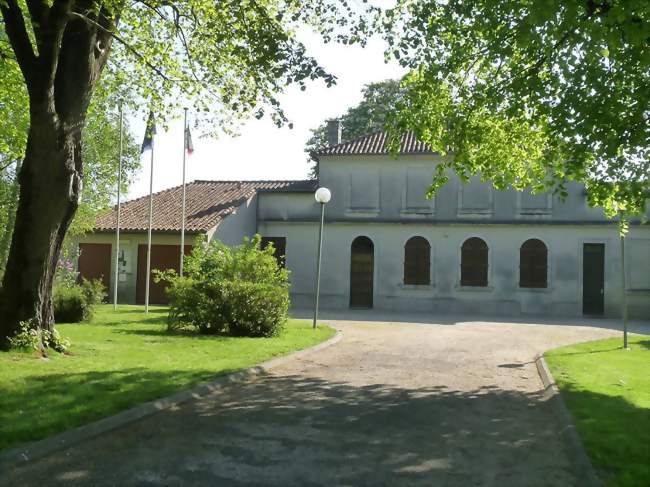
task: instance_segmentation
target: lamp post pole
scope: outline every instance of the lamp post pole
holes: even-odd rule
[[[119,260],[120,254],[120,239],[121,195],[122,173],[123,145],[123,105],[121,100],[119,106],[119,145],[118,168],[117,195],[117,203],[116,210],[117,214],[116,219],[116,233],[115,256],[115,271],[113,295],[113,307],[115,311],[117,310],[118,292],[119,270],[120,264]]]
[[[315,304],[313,322],[313,328],[316,329],[318,311],[319,301],[320,281],[321,261],[322,245],[322,241],[324,221],[324,215],[325,203],[320,203],[321,208],[320,217],[320,223],[318,245],[317,269],[316,276],[316,287]]]
[[[326,188],[319,188],[315,194],[315,198],[321,207],[319,232],[317,256],[316,283],[314,312],[313,323],[313,329],[316,328],[318,313],[319,302],[320,282],[321,263],[322,245],[324,222],[324,218],[325,204],[331,199],[331,192]]]
[[[624,234],[620,234],[620,247],[621,269],[622,310],[623,330],[623,348],[628,350],[628,321],[627,298],[626,272],[625,255],[625,238]]]

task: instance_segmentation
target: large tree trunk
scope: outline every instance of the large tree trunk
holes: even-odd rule
[[[0,9],[5,25],[5,30],[24,76],[30,99],[30,124],[25,157],[19,177],[20,193],[10,251],[0,293],[0,348],[7,348],[9,338],[14,335],[21,321],[32,320],[37,327],[51,330],[53,325],[52,285],[63,240],[79,204],[82,184],[81,133],[92,94],[109,54],[112,36],[118,18],[112,9],[98,8],[93,0],[78,0],[74,2],[29,2],[29,12],[38,49],[37,56],[24,24],[25,15],[18,0],[0,0]]]
[[[51,329],[53,325],[52,300],[52,287],[54,275],[63,240],[76,211],[81,194],[82,177],[81,138],[82,117],[74,123],[65,123],[54,113],[48,112],[32,113],[25,158],[19,176],[20,194],[10,252],[3,280],[0,300],[0,349],[8,346],[8,338],[14,335],[21,321],[32,320],[43,329]]]

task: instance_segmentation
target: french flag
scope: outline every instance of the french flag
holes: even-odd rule
[[[185,129],[185,149],[188,155],[192,155],[194,151],[194,150],[190,129],[188,125]]]

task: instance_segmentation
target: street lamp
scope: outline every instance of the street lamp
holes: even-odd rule
[[[320,279],[321,261],[322,243],[324,220],[324,214],[325,204],[329,202],[331,198],[331,193],[329,189],[324,187],[319,187],[315,193],[315,199],[321,206],[320,221],[317,258],[316,287],[315,302],[313,324],[313,328],[316,328],[319,301]]]

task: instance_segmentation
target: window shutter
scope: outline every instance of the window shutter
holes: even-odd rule
[[[473,286],[484,287],[488,285],[488,246],[481,238],[473,237],[464,242],[461,248],[461,286]]]
[[[520,247],[520,287],[529,288],[546,288],[548,284],[547,282],[548,266],[548,253],[546,245],[540,240],[536,239],[529,239]]]
[[[422,237],[413,237],[405,243],[404,254],[404,284],[417,285],[430,285],[430,245],[426,239]]]

